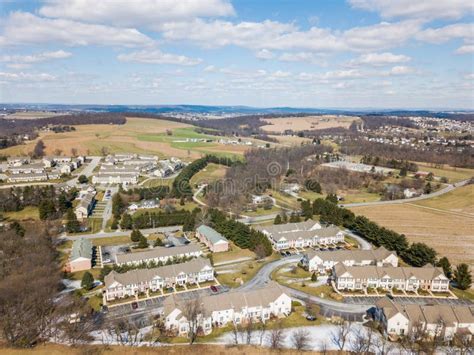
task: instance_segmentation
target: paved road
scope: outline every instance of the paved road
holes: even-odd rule
[[[99,156],[91,156],[87,158],[92,160],[88,163],[86,165],[79,175],[84,175],[88,177],[92,176],[94,170],[98,165],[100,163],[101,157]],[[75,186],[78,182],[78,176],[68,181],[67,180],[66,185],[71,186]]]
[[[354,239],[359,243],[361,249],[365,250],[369,250],[372,249],[373,246],[367,241],[361,237],[355,234],[351,231],[345,228],[344,233],[350,236]]]
[[[103,212],[102,217],[102,227],[101,231],[103,232],[105,229],[107,225],[107,223],[112,216],[112,199],[113,195],[117,193],[118,189],[117,185],[105,189],[111,191],[111,192],[108,198],[105,193],[102,201],[106,201],[107,203]]]
[[[470,180],[471,179],[464,180],[457,183],[449,185],[444,188],[429,194],[423,194],[417,197],[410,198],[404,199],[393,200],[381,201],[367,202],[344,204],[339,205],[345,207],[373,206],[385,205],[400,204],[414,202],[440,196],[456,189],[463,186],[467,185]]]
[[[102,232],[91,234],[68,235],[64,235],[60,238],[68,240],[74,240],[80,238],[93,239],[100,238],[104,238],[111,237],[109,238],[120,236],[126,236],[130,235],[131,231],[125,231]],[[141,229],[141,231],[144,235],[148,235],[154,233],[158,233],[173,232],[182,229],[182,226],[169,226],[165,227],[162,227],[146,229]]]
[[[193,200],[198,204],[202,206],[207,206],[207,204],[206,204],[197,197],[207,185],[208,184],[203,184],[199,186],[199,187],[193,195]]]

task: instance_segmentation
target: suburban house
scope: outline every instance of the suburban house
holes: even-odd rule
[[[267,204],[269,204],[273,205],[273,200],[270,196],[266,195],[252,195],[252,204],[256,206],[261,206]]]
[[[442,269],[431,266],[417,267],[369,266],[347,266],[342,263],[339,263],[334,266],[332,275],[334,280],[335,287],[339,290],[363,290],[369,288],[381,288],[385,290],[399,289],[407,291],[428,290],[432,292],[448,292],[449,288],[449,280],[444,274]]]
[[[44,181],[48,180],[48,176],[47,174],[43,172],[44,173],[29,173],[13,174],[8,177],[8,181],[11,182],[29,182]]]
[[[94,190],[88,192],[82,196],[80,201],[76,208],[74,210],[77,219],[81,222],[85,220],[89,216],[93,209],[94,208],[96,191]]]
[[[26,156],[14,157],[13,156],[7,158],[7,162],[8,166],[12,167],[16,167],[20,166],[24,164],[29,164],[30,160],[30,158]]]
[[[131,174],[123,174],[125,173],[117,174],[106,174],[94,175],[92,178],[92,183],[102,185],[112,184],[133,185],[137,184],[139,175],[138,172]]]
[[[244,324],[250,321],[255,322],[265,322],[272,318],[288,316],[291,312],[291,299],[278,284],[272,281],[269,284],[262,288],[249,291],[232,291],[224,294],[204,296],[200,299],[203,311],[198,317],[198,325],[203,334],[210,334],[214,327],[222,327],[230,323],[237,324]],[[166,329],[179,335],[187,335],[189,328],[189,323],[185,315],[186,304],[171,295],[164,302],[164,324]]]
[[[381,266],[390,265],[394,267],[398,267],[398,258],[396,252],[389,251],[383,247],[380,247],[374,250],[362,250],[358,249],[354,250],[341,250],[329,252],[319,251],[309,251],[305,253],[301,261],[302,266],[311,272],[315,271],[320,273],[324,273],[328,270],[332,269],[336,264],[341,263],[347,266],[359,266],[374,265]]]
[[[308,220],[304,222],[283,224],[281,225],[266,226],[256,227],[256,229],[266,235],[271,242],[275,250],[280,250],[292,248],[301,248],[319,245],[335,244],[344,241],[344,234],[340,229],[335,226],[323,227],[318,223],[312,220]]]
[[[9,172],[14,175],[17,174],[30,174],[34,173],[38,174],[46,172],[45,171],[45,169],[42,163],[30,163],[32,164],[27,164],[19,166],[14,166],[9,168]]]
[[[446,340],[450,340],[457,334],[463,336],[467,336],[470,340],[474,334],[474,307],[465,305],[431,304],[433,305],[401,304],[388,298],[384,298],[376,302],[376,307],[369,311],[375,319],[382,324],[385,334],[392,338],[409,335],[419,332],[432,336],[441,336]]]
[[[143,200],[139,202],[133,203],[127,208],[131,212],[135,212],[139,209],[151,209],[156,208],[160,206],[160,202],[158,198],[154,198],[156,199]]]
[[[118,265],[139,265],[145,262],[146,263],[152,262],[159,263],[157,262],[165,263],[169,260],[180,258],[190,258],[202,256],[201,248],[197,244],[191,243],[186,245],[167,248],[168,247],[156,247],[144,251],[131,253],[119,253],[115,255],[115,263]]]
[[[85,238],[80,238],[73,241],[72,250],[70,258],[66,268],[69,272],[73,272],[91,269],[92,265],[93,246],[90,240]]]
[[[224,252],[229,250],[229,241],[223,236],[212,228],[205,225],[200,225],[196,230],[196,235],[200,242],[204,243],[210,250],[212,252]]]
[[[105,286],[105,300],[108,301],[125,297],[136,296],[140,293],[158,292],[162,291],[164,288],[168,288],[190,284],[198,284],[210,281],[214,281],[214,270],[209,260],[199,257],[187,262],[148,269],[137,269],[128,271],[124,273],[118,273],[113,271],[104,278]]]

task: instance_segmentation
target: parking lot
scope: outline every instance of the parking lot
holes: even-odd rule
[[[427,298],[398,296],[392,298],[397,302],[403,304],[415,304],[424,305],[433,304],[456,305],[474,305],[471,301],[462,299],[435,298],[431,297]],[[373,297],[368,297],[359,296],[355,297],[344,297],[344,303],[357,304],[374,304],[380,299],[381,299],[387,296]]]
[[[314,247],[298,248],[286,250],[280,250],[279,252],[282,257],[285,257],[293,255],[298,255],[308,251],[329,251],[327,252],[333,251],[349,249],[347,246],[339,245],[330,245],[328,246]]]

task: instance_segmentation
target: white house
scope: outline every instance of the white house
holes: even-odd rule
[[[104,278],[105,286],[105,300],[108,301],[120,298],[138,296],[139,293],[144,293],[149,295],[150,292],[159,292],[165,288],[183,286],[186,284],[199,284],[214,280],[214,270],[208,259],[199,257],[187,262],[148,269],[137,269],[128,271],[124,273],[118,273],[113,271]]]
[[[92,210],[94,206],[95,202],[95,198],[96,192],[94,189],[83,194],[79,203],[74,210],[77,219],[82,222],[83,221],[88,217]]]
[[[369,288],[381,288],[385,290],[389,290],[396,289],[408,291],[429,290],[432,292],[447,292],[449,289],[449,280],[440,268],[431,266],[419,267],[367,266],[346,266],[342,263],[338,263],[333,268],[332,276],[334,280],[335,287],[339,290],[363,290]]]
[[[139,265],[143,263],[148,263],[152,262],[157,263],[165,263],[169,260],[185,258],[198,257],[203,254],[201,249],[196,243],[190,243],[184,246],[168,247],[155,247],[152,249],[148,249],[144,251],[131,253],[117,253],[115,256],[115,263],[118,265]]]
[[[389,251],[383,247],[380,247],[374,250],[360,250],[362,249],[350,250],[324,251],[309,251],[304,254],[301,263],[304,268],[311,272],[315,271],[320,273],[324,273],[328,270],[332,269],[336,264],[341,263],[347,266],[358,266],[375,265],[379,266],[390,265],[394,267],[398,267],[398,258],[396,252]]]
[[[304,222],[283,224],[282,225],[264,226],[256,227],[256,229],[266,235],[271,242],[275,250],[282,250],[292,248],[302,248],[319,245],[337,244],[344,241],[344,233],[338,228],[334,226],[323,227],[318,223],[311,220],[308,220]]]
[[[474,310],[473,306],[459,305],[435,304],[428,305],[408,304],[401,304],[388,298],[384,298],[376,302],[376,306],[373,312],[373,317],[382,324],[385,334],[391,337],[404,336],[409,336],[415,333],[423,333],[432,336],[442,336],[445,340],[449,340],[453,338],[455,334],[466,336],[471,340],[474,333]]]
[[[203,311],[198,317],[199,327],[202,334],[210,334],[215,327],[222,327],[230,323],[237,324],[244,324],[251,320],[254,322],[265,322],[273,318],[287,317],[291,312],[291,299],[276,282],[271,282],[264,287],[248,291],[232,291],[217,295],[204,296],[200,299]],[[186,304],[173,297],[168,297],[164,302],[165,329],[174,332],[178,335],[187,335],[189,328],[189,323],[184,313]]]

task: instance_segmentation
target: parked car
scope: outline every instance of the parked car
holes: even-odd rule
[[[212,285],[210,288],[213,293],[217,293],[218,292],[218,288],[216,286]]]
[[[137,302],[133,302],[132,304],[131,302],[132,309],[134,310],[138,309],[138,303]]]
[[[317,318],[315,316],[311,315],[307,315],[306,318],[308,321],[315,321]]]

